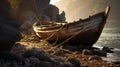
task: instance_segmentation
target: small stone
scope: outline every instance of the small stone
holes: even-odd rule
[[[57,61],[53,63],[55,66],[56,67],[64,67],[62,66],[63,64],[63,63],[58,61]]]
[[[44,51],[40,51],[33,49],[31,50],[26,51],[23,55],[23,57],[27,58],[28,57],[35,57],[42,61],[51,61],[49,57],[48,57]]]
[[[68,62],[72,63],[75,67],[80,67],[80,61],[74,58],[70,58],[69,57]]]
[[[107,52],[105,51],[99,51],[97,55],[107,57]]]
[[[107,56],[107,52],[105,51],[103,51],[99,49],[95,49],[91,52],[93,52],[93,55],[105,56],[106,57]]]
[[[113,53],[112,49],[111,51],[112,48],[107,47],[103,47],[102,50],[108,52],[109,53]]]
[[[39,62],[41,63],[37,64],[34,66],[32,67],[55,67],[52,63],[48,62]]]
[[[38,58],[34,57],[28,57],[30,58],[25,58],[25,62],[24,60],[25,64],[24,63],[25,67],[29,67],[40,63],[40,60]]]
[[[30,61],[27,57],[24,62],[25,62],[25,67],[30,67],[31,63],[30,65]]]
[[[38,50],[32,50],[34,49],[30,50],[27,50],[23,55],[24,58],[27,58],[35,55],[37,51]]]
[[[35,64],[40,62],[40,60],[39,59],[34,57],[30,57],[29,59],[31,64]]]
[[[91,50],[85,49],[84,49],[82,53],[82,54],[87,55],[92,55],[93,54]]]
[[[39,58],[39,60],[43,61],[47,61],[51,62],[51,61],[50,57],[45,54],[46,53],[42,51],[38,51],[37,53],[36,51],[35,57]]]
[[[63,63],[61,67],[76,67],[74,65],[68,62],[64,63]]]
[[[52,62],[56,62],[54,63],[59,62],[63,62],[65,61],[60,58],[56,56],[51,56],[49,57],[51,61]]]
[[[90,60],[102,60],[102,58],[96,55],[95,56],[91,56],[87,59]]]

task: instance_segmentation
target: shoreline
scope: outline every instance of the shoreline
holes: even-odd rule
[[[111,65],[116,66],[114,67],[120,66],[120,64],[113,64],[116,62],[120,63],[118,62],[120,62],[120,58],[119,60],[112,61],[114,60],[110,58],[112,57],[107,58],[109,57],[104,57],[97,55],[99,56],[95,55],[86,55],[84,54],[80,51],[71,51],[67,49],[62,49],[62,47],[57,48],[53,49],[52,49],[54,46],[50,44],[46,43],[45,45],[45,41],[43,44],[39,43],[36,43],[32,42],[34,43],[26,42],[21,42],[22,45],[27,46],[26,48],[29,49],[35,48],[36,49],[41,51],[41,50],[48,54],[50,56],[56,56],[56,58],[60,58],[60,59],[65,61],[66,63],[68,59],[71,58],[75,59],[80,61],[81,65],[84,65],[82,66],[87,65],[88,67],[93,66],[97,67],[96,66],[96,65],[101,66]],[[89,60],[90,57],[95,58],[94,60]],[[97,48],[98,48],[98,46],[94,46]],[[99,47],[100,49],[103,47]],[[74,47],[73,49],[75,49]],[[84,64],[85,63],[87,64]]]
[[[120,54],[120,49],[116,48],[114,48],[112,49],[113,53],[107,53],[107,57],[102,57],[102,59],[108,62],[111,62],[120,61],[120,56],[119,52]],[[96,47],[100,49],[104,48],[99,46],[94,45],[94,47]],[[111,46],[110,48],[112,48]]]
[[[110,61],[106,60],[107,57],[103,58],[102,56],[106,56],[106,52],[102,51],[103,47],[95,46],[94,45],[92,49],[85,49],[81,51],[79,47],[80,46],[69,46],[65,45],[67,46],[67,50],[65,47],[62,46],[58,47],[54,46],[56,45],[50,44],[46,41],[40,41],[38,37],[38,40],[36,36],[34,37],[30,36],[30,38],[27,37],[23,39],[19,42],[16,43],[12,49],[12,53],[15,54],[9,57],[7,54],[8,57],[4,59],[5,58],[0,58],[0,66],[1,64],[12,67],[15,65],[17,65],[14,67],[19,67],[21,66],[28,67],[32,66],[30,67],[112,67],[110,66],[115,67],[119,67],[120,65],[120,59],[116,61],[117,60],[113,61],[114,60]],[[21,60],[25,63],[22,63],[20,60]],[[116,49],[115,49],[116,51],[118,50]],[[19,61],[16,60],[18,60],[19,58]],[[99,54],[100,53],[102,54]],[[10,66],[11,65],[13,66]]]

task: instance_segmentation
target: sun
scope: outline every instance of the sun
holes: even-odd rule
[[[61,0],[50,0],[50,4],[54,4],[59,1]]]

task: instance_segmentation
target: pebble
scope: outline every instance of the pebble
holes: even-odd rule
[[[44,61],[46,62],[41,62],[33,66],[34,67],[56,67],[50,62]]]
[[[68,62],[64,63],[63,63],[61,67],[77,67],[72,64]]]
[[[107,52],[99,49],[95,49],[91,52],[93,52],[93,55],[104,56],[106,57],[107,56]]]
[[[96,55],[92,56],[91,56],[87,59],[90,60],[102,60],[102,58]]]
[[[93,54],[91,50],[85,49],[82,51],[82,54],[87,55],[92,55]]]
[[[40,60],[38,58],[34,57],[30,57],[28,58],[30,63],[33,64],[40,63]]]
[[[107,56],[107,52],[105,50],[101,50],[98,48],[93,49],[95,48],[91,49],[84,49],[82,52],[83,55],[95,55],[102,56],[106,57]]]
[[[74,65],[76,67],[80,67],[80,61],[74,58],[69,58],[68,61]]]
[[[112,49],[111,51],[112,48],[107,47],[103,47],[102,50],[107,52],[108,53],[113,53]]]

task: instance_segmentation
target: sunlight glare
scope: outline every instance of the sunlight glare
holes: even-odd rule
[[[51,0],[50,3],[50,4],[54,4],[59,1],[61,0]]]

